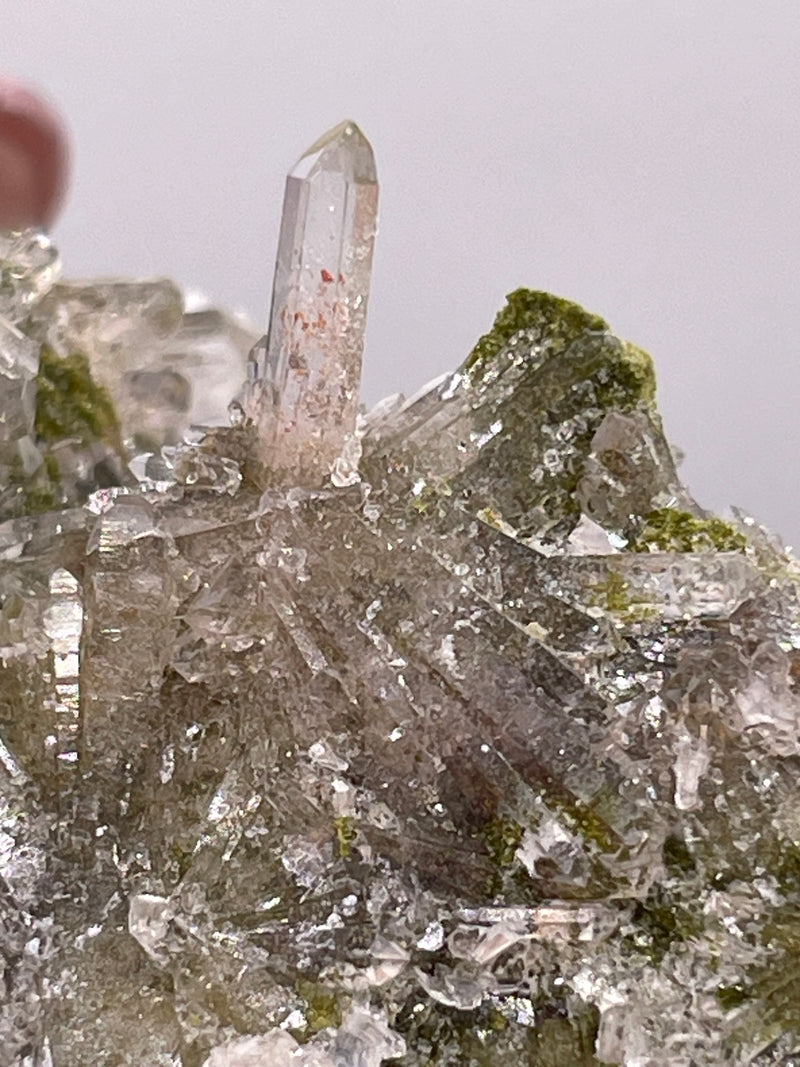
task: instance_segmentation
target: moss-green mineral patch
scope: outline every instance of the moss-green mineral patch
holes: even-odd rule
[[[13,515],[26,514],[39,514],[58,507],[60,502],[59,491],[60,474],[57,461],[51,453],[45,451],[41,465],[32,474],[26,475],[21,457],[17,454],[10,464],[9,477],[9,485],[15,489],[15,497],[9,513]]]
[[[483,829],[483,834],[491,860],[495,867],[500,868],[508,867],[514,864],[516,852],[522,841],[524,834],[523,827],[510,819],[502,818],[498,816],[489,821]]]
[[[603,409],[616,408],[627,412],[641,403],[653,407],[656,385],[652,359],[646,352],[631,343],[621,342],[609,332],[609,326],[601,317],[587,311],[578,304],[546,292],[520,288],[507,295],[507,304],[498,312],[492,329],[480,338],[465,361],[464,369],[479,377],[516,333],[522,330],[533,330],[553,355],[565,355],[575,345],[582,350],[576,353],[580,377],[594,380],[594,400]],[[568,386],[576,371],[572,367],[567,373],[564,385]]]
[[[37,379],[37,395],[34,429],[39,442],[50,444],[73,437],[83,442],[102,441],[120,451],[120,425],[109,390],[93,381],[88,359],[84,354],[76,353],[62,358],[46,343],[41,349],[39,371]]]
[[[306,1019],[307,1037],[323,1029],[340,1026],[342,1021],[342,1009],[335,989],[317,982],[306,980],[300,980],[297,984],[297,992],[305,1003],[304,1015]]]
[[[412,1061],[430,1067],[495,1067],[500,1062],[525,1067],[602,1067],[594,1054],[599,1018],[597,1010],[589,1005],[575,1005],[568,1012],[563,1005],[543,1005],[535,1026],[520,1025],[486,1002],[472,1013],[428,1003],[419,1011],[410,1000],[393,1024],[405,1037],[410,1050],[409,1055],[397,1061],[399,1067]]]
[[[796,900],[778,907],[767,917],[762,933],[762,940],[770,955],[770,961],[750,969],[743,982],[733,987],[719,989],[716,994],[722,1006],[728,1010],[751,1001],[750,1008],[741,1015],[741,1038],[747,1042],[755,1032],[759,1035],[759,1040],[765,1043],[785,1034],[800,1035],[800,909]]]
[[[524,829],[520,824],[506,817],[495,815],[483,827],[481,831],[491,865],[491,873],[486,881],[485,891],[490,897],[506,896],[510,891],[513,899],[528,899],[525,889],[531,889],[529,877],[516,859],[516,853],[524,838]],[[522,884],[512,888],[512,883],[517,883],[517,875],[523,875]]]
[[[666,507],[651,511],[645,517],[643,526],[638,536],[628,543],[628,550],[635,552],[659,551],[668,552],[742,551],[747,547],[747,538],[729,523],[719,518],[700,519],[683,510]]]
[[[594,583],[591,588],[591,604],[627,623],[643,622],[657,617],[658,613],[654,606],[644,597],[632,592],[628,581],[617,571],[611,570],[605,579]]]
[[[683,837],[674,834],[667,837],[662,848],[662,854],[665,866],[669,874],[673,877],[679,878],[696,870],[696,862]]]
[[[65,506],[72,499],[62,484],[56,447],[60,442],[69,441],[84,445],[101,442],[118,455],[123,456],[119,421],[109,392],[93,380],[87,357],[77,352],[63,359],[47,344],[41,347],[39,370],[36,382],[36,405],[34,419],[35,442],[43,461],[36,470],[25,472],[21,456],[13,460],[9,472],[9,487],[14,493],[4,502],[3,517],[42,513]]]
[[[629,342],[625,342],[613,359],[606,357],[596,373],[595,395],[598,403],[604,409],[616,408],[622,411],[629,411],[641,403],[649,407],[655,406],[656,390],[656,381],[653,363],[648,353]]]
[[[718,987],[716,991],[716,995],[718,1002],[724,1011],[731,1011],[745,1003],[752,997],[752,992],[747,988],[739,983],[735,985],[723,986]]]
[[[686,941],[702,936],[704,927],[701,905],[695,902],[691,906],[660,886],[653,887],[645,900],[637,903],[633,912],[632,919],[638,931],[628,940],[631,947],[647,956],[654,965],[659,965],[674,943]]]
[[[608,412],[654,411],[656,383],[652,361],[644,351],[615,337],[602,318],[559,296],[520,288],[509,295],[491,330],[479,340],[462,367],[467,381],[474,391],[472,440],[480,440],[481,464],[478,478],[472,465],[463,480],[472,492],[480,481],[479,503],[494,508],[523,537],[534,534],[558,541],[572,529],[582,509],[576,494],[586,471],[594,436]],[[462,490],[458,475],[451,480],[454,496]],[[513,348],[508,344],[519,333],[519,343]],[[495,386],[495,375],[504,379],[502,386]]]
[[[563,349],[588,332],[602,332],[608,329],[608,325],[601,317],[588,312],[573,302],[546,292],[520,288],[507,295],[506,304],[496,315],[492,329],[480,338],[467,358],[464,368],[473,370],[485,366],[508,342],[519,330],[534,329],[551,339],[554,348]]]
[[[552,792],[548,794],[548,800],[557,810],[570,830],[581,835],[587,845],[602,852],[609,853],[618,851],[621,846],[621,841],[601,813],[607,814],[613,812],[618,803],[618,796],[613,790],[603,791],[596,796],[591,807],[570,796],[565,789],[563,792]]]
[[[356,830],[353,818],[350,816],[342,816],[335,819],[333,824],[336,837],[336,848],[339,857],[345,859],[349,857],[352,851],[352,846],[356,838]]]

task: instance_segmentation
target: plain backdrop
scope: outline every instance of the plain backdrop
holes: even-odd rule
[[[44,88],[68,119],[73,139],[74,184],[55,234],[69,276],[166,274],[265,325],[285,172],[318,134],[345,117],[356,119],[374,144],[381,183],[381,223],[371,298],[364,381],[367,402],[393,391],[409,392],[462,360],[512,288],[525,285],[562,294],[605,316],[617,332],[652,352],[659,376],[659,399],[668,435],[687,454],[682,473],[702,504],[718,509],[736,503],[795,543],[800,543],[798,444],[800,288],[800,1],[789,0],[295,0],[0,0],[0,70]]]

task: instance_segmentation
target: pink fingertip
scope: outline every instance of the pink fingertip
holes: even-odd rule
[[[56,218],[66,190],[69,167],[68,140],[64,124],[53,106],[35,90],[21,85],[13,79],[0,77],[0,228],[4,229],[37,226],[48,228]]]

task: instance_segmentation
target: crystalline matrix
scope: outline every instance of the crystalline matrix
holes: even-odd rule
[[[352,396],[363,330],[362,303],[345,331],[273,334],[300,301],[366,299],[368,270],[358,282],[306,282],[281,261],[302,212],[291,206],[282,231],[269,343],[251,356],[251,379],[228,427],[206,384],[236,378],[252,336],[222,312],[187,312],[168,282],[63,284],[46,237],[17,233],[0,239],[0,1066],[254,1067],[484,1067],[488,1065],[696,1067],[800,1064],[800,613],[797,562],[749,518],[707,515],[682,486],[658,418],[651,360],[577,305],[544,293],[518,289],[460,369],[410,400],[390,399],[356,422]],[[374,191],[363,230],[344,209],[331,230],[339,261],[372,255]],[[314,147],[338,197],[354,172],[345,125]]]

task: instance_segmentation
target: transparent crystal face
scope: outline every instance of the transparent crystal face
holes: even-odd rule
[[[377,182],[377,173],[373,151],[368,141],[355,122],[346,120],[327,132],[305,152],[290,173],[290,177],[301,180],[314,180],[326,174],[340,176],[346,181],[373,184]]]
[[[162,279],[142,282],[118,281],[58,284],[38,307],[36,337],[49,343],[62,357],[77,352],[88,354],[96,380],[113,395],[125,442],[131,451],[149,451],[178,444],[192,424],[214,425],[226,423],[231,391],[244,374],[246,356],[255,338],[251,329],[231,315],[212,309],[185,312],[183,295],[173,282]]]
[[[287,177],[268,333],[251,354],[245,408],[257,427],[263,465],[273,472],[285,470],[284,481],[313,484],[324,481],[355,433],[373,251],[377,220],[378,187],[373,154],[368,141],[354,123],[345,121],[310,148]]]
[[[34,230],[24,230],[10,233],[0,233],[0,317],[7,323],[15,324],[23,319],[26,313],[52,286],[57,279],[60,271],[60,262],[57,251],[46,235]]]

